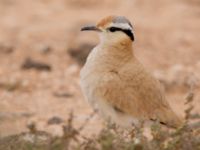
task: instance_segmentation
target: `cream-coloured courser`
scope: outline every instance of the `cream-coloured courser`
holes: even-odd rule
[[[97,31],[100,36],[100,43],[92,50],[87,59],[86,63],[82,69],[80,74],[81,78],[81,88],[86,98],[93,107],[99,111],[102,116],[123,127],[130,127],[132,124],[137,126],[140,120],[149,122],[157,120],[170,127],[177,127],[181,124],[181,120],[173,111],[166,100],[159,82],[148,72],[144,68],[134,55],[134,52],[132,48],[132,42],[135,40],[131,23],[124,17],[120,16],[110,16],[103,19],[95,26],[89,26],[82,28],[82,31],[89,30]]]

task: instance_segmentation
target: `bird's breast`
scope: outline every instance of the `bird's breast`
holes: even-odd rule
[[[101,73],[98,74],[95,70],[94,68],[90,68],[90,66],[88,69],[87,65],[83,67],[80,74],[80,83],[82,91],[86,99],[90,104],[94,106],[95,104],[96,98],[95,94],[97,89],[98,89],[98,84],[100,81]]]

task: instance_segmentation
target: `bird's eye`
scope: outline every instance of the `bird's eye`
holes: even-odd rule
[[[111,27],[108,29],[110,32],[114,32],[118,30],[116,27]]]

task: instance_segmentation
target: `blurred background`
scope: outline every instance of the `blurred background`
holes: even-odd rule
[[[38,129],[45,131],[55,135],[62,135],[62,126],[67,120],[71,111],[74,115],[74,126],[78,128],[83,125],[85,121],[93,111],[83,97],[80,90],[79,83],[79,72],[89,52],[98,42],[98,38],[96,34],[91,32],[88,33],[80,32],[81,27],[88,24],[93,24],[102,18],[109,15],[118,15],[127,16],[134,26],[135,40],[133,44],[135,54],[142,63],[160,80],[164,87],[168,99],[172,107],[179,115],[183,116],[185,105],[185,96],[192,87],[195,91],[194,108],[193,112],[200,112],[200,94],[199,90],[200,68],[200,0],[158,0],[154,1],[144,0],[59,0],[0,0],[0,136],[10,135],[27,131],[27,125],[34,122]],[[88,122],[83,131],[86,135],[90,135],[99,131],[103,125],[101,118],[96,115]]]

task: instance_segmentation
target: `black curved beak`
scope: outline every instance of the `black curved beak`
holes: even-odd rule
[[[98,27],[94,26],[88,26],[81,28],[81,31],[96,31],[100,32],[101,31]]]

